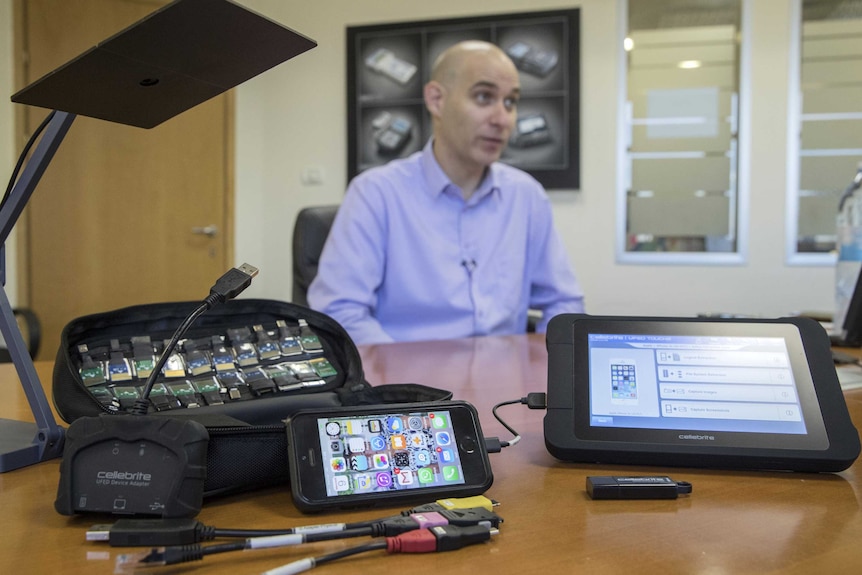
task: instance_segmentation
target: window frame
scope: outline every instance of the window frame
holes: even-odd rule
[[[628,77],[627,54],[622,45],[628,34],[628,0],[617,0],[619,17],[617,33],[618,45],[617,162],[615,257],[618,264],[743,266],[748,263],[750,206],[749,186],[750,117],[751,96],[750,91],[751,41],[751,0],[741,0],[739,80],[737,129],[736,198],[730,201],[736,205],[736,222],[730,225],[736,232],[736,250],[732,252],[635,252],[627,251],[627,193],[631,176],[630,159],[628,151],[631,135],[628,99]]]
[[[802,52],[803,38],[803,0],[790,0],[790,16],[791,26],[788,50],[790,64],[787,96],[788,100],[788,134],[792,135],[787,141],[786,208],[785,264],[789,266],[834,267],[837,261],[837,251],[823,252],[797,252],[800,224],[801,174],[802,164],[801,160],[802,148],[801,140],[803,116],[802,79],[803,56]]]

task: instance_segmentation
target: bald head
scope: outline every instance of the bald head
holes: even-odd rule
[[[455,81],[459,73],[464,70],[468,62],[477,59],[485,61],[495,61],[504,66],[509,67],[514,71],[515,67],[508,56],[496,45],[484,41],[474,40],[470,40],[457,43],[447,49],[439,55],[433,66],[431,74],[431,80],[439,82],[446,86],[451,86]]]
[[[507,55],[495,45],[480,41],[465,41],[454,45],[443,52],[433,65],[431,79],[424,87],[424,100],[431,117],[434,140],[433,149],[435,157],[452,182],[461,188],[465,198],[469,197],[481,181],[488,166],[499,159],[508,141],[517,114],[516,108],[520,95],[520,83],[517,69]]]

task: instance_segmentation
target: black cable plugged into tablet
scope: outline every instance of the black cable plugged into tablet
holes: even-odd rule
[[[492,408],[492,412],[494,416],[514,437],[507,441],[503,441],[496,437],[489,437],[485,438],[486,449],[488,453],[499,453],[505,447],[513,446],[519,442],[521,438],[520,434],[500,417],[498,413],[498,408],[508,405],[519,404],[527,405],[529,409],[541,409],[543,410],[547,408],[547,398],[546,393],[540,392],[533,392],[522,398],[515,400],[510,400],[499,403]]]

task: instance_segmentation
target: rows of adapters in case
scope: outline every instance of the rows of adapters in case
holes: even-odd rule
[[[304,319],[300,320],[292,327],[280,319],[272,330],[260,325],[226,329],[224,334],[216,334],[182,340],[165,363],[149,397],[152,409],[159,411],[217,405],[235,401],[243,401],[302,391],[321,386],[339,373],[326,356],[321,341]],[[150,336],[142,335],[125,340],[113,339],[103,344],[82,344],[78,346],[81,380],[91,394],[109,411],[127,411],[141,395],[144,385],[155,367],[157,354],[164,348],[165,342],[153,342]]]

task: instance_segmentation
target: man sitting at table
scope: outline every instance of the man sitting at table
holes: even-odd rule
[[[309,290],[309,304],[339,321],[357,343],[441,339],[483,335],[524,333],[529,307],[544,313],[536,331],[544,331],[550,318],[559,313],[584,311],[583,294],[553,223],[551,205],[542,186],[525,172],[498,162],[514,126],[520,90],[517,68],[501,49],[487,42],[469,41],[450,46],[435,62],[430,80],[424,87],[424,101],[432,120],[433,136],[422,151],[362,173],[351,182],[322,253],[318,273]]]

